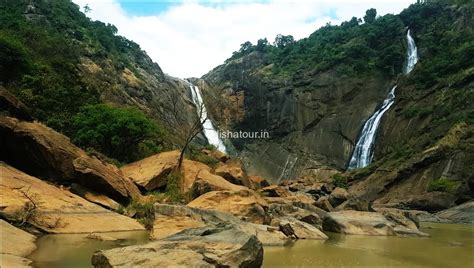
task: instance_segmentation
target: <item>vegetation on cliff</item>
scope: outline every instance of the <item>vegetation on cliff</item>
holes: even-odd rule
[[[118,107],[112,108],[98,104],[104,102],[104,94],[132,88],[145,73],[159,80],[164,76],[159,66],[151,61],[136,43],[117,35],[117,29],[112,25],[92,20],[81,13],[78,6],[68,0],[48,1],[39,0],[35,1],[0,1],[0,83],[11,91],[31,109],[34,118],[67,135],[75,142],[84,147],[91,147],[108,156],[126,162],[138,159],[156,151],[163,143],[164,136],[158,121],[151,119],[141,111]],[[96,80],[92,78],[95,72],[103,76]],[[122,101],[128,105],[133,104],[129,101]],[[108,126],[106,130],[98,126]],[[121,75],[126,78],[120,80]]]

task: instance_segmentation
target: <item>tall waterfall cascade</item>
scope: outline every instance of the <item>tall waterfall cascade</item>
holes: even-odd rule
[[[374,144],[377,131],[384,113],[388,111],[395,101],[395,90],[397,86],[396,84],[390,91],[380,107],[365,123],[359,138],[356,144],[348,166],[348,170],[365,167],[370,164],[373,158]],[[407,32],[407,62],[405,70],[405,75],[411,72],[418,61],[417,47],[409,29]]]
[[[218,132],[214,126],[210,118],[208,117],[207,112],[202,96],[200,89],[196,86],[190,83],[189,84],[191,91],[192,100],[196,107],[198,114],[200,117],[201,122],[204,121],[203,126],[203,133],[206,138],[210,144],[215,146],[218,150],[224,153],[227,153],[226,148],[223,142],[220,138]]]

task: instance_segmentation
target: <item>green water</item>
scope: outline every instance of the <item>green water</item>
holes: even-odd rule
[[[390,237],[343,235],[332,233],[327,234],[331,238],[326,241],[320,241],[302,240],[298,241],[291,247],[284,248],[270,247],[265,248],[264,261],[264,267],[388,267],[451,267],[455,268],[474,267],[474,225],[440,224],[424,224],[421,229],[432,236],[427,238],[411,237]]]
[[[264,267],[403,267],[451,267],[455,268],[474,267],[474,225],[436,224],[424,224],[421,230],[430,234],[430,238],[406,237],[389,237],[344,235],[329,233],[330,240],[325,241],[303,240],[297,241],[292,247],[266,247],[264,255]],[[119,232],[106,234],[120,239],[116,241],[98,241],[85,239],[83,235],[46,235],[37,240],[38,248],[29,258],[34,261],[34,266],[43,268],[66,267],[91,267],[90,260],[93,253],[97,250],[146,243],[148,239],[148,232]]]
[[[118,239],[113,241],[98,241],[85,238],[86,234],[67,234],[47,235],[43,236],[37,240],[37,250],[32,253],[28,258],[34,261],[33,266],[41,268],[61,268],[66,267],[70,268],[79,267],[92,267],[91,262],[91,257],[95,251],[102,249],[107,249],[137,244],[143,244],[148,242],[149,233],[146,231],[135,231],[131,232],[120,232],[106,233],[105,235]]]

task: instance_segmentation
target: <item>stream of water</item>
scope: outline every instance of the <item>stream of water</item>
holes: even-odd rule
[[[326,241],[314,240],[301,240],[288,247],[265,247],[263,267],[420,267],[447,267],[459,268],[468,267],[472,268],[474,264],[474,225],[442,224],[429,224],[423,224],[421,230],[431,235],[431,237],[423,238],[415,237],[371,236],[344,235],[333,233],[327,233],[330,238]],[[37,240],[38,249],[28,257],[34,261],[34,267],[46,268],[67,267],[91,267],[90,261],[93,253],[97,250],[118,247],[135,244],[142,244],[148,242],[148,233],[143,231],[137,232],[126,232],[108,233],[108,235],[120,239],[115,241],[99,241],[86,239],[84,234],[71,234],[45,235]]]

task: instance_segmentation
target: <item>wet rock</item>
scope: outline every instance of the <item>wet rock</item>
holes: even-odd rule
[[[145,228],[135,220],[108,210],[98,205],[92,203],[70,192],[62,187],[57,187],[39,179],[26,174],[1,162],[0,163],[0,174],[2,174],[2,179],[0,183],[0,198],[1,216],[12,221],[19,222],[26,222],[47,233],[80,233],[143,230]]]
[[[177,166],[180,153],[178,150],[173,151],[165,152],[151,156],[133,163],[128,164],[120,168],[124,176],[129,178],[142,187],[146,190],[149,191],[166,185],[167,181],[167,175]]]
[[[94,191],[102,193],[119,202],[126,201],[130,198],[140,199],[141,195],[139,190],[129,179],[122,176],[115,166],[101,162],[100,160],[90,157],[82,150],[71,143],[67,137],[39,123],[33,123],[20,121],[16,119],[7,117],[0,117],[0,132],[1,148],[0,155],[1,159],[13,166],[33,176],[51,181],[62,183],[76,183]]]
[[[145,267],[161,267],[176,266],[199,267],[260,267],[263,260],[263,248],[262,244],[255,235],[251,235],[236,228],[232,224],[222,225],[216,226],[188,229],[170,237],[143,245],[139,245],[100,251],[96,252],[92,257],[92,264],[96,267],[140,266]]]

